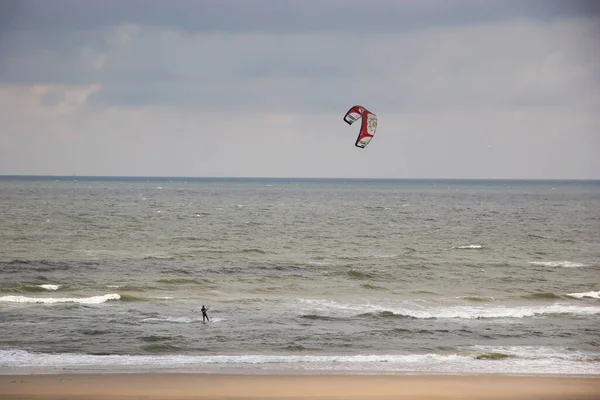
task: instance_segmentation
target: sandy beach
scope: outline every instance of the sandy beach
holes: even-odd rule
[[[23,400],[44,399],[48,400],[95,399],[129,399],[286,399],[547,399],[589,400],[600,398],[600,378],[505,376],[416,376],[368,375],[230,375],[165,373],[145,374],[69,374],[47,375],[0,375],[0,398],[7,400],[19,399]]]

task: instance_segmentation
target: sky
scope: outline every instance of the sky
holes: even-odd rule
[[[127,176],[506,179],[600,179],[600,1],[589,0],[39,0],[0,0],[0,175],[64,175]],[[378,133],[364,150],[353,146],[360,127],[343,122],[344,113],[353,105],[362,105],[378,115]]]

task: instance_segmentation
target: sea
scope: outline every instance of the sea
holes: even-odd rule
[[[269,374],[397,374],[600,375],[600,181],[193,178],[0,176],[0,374],[183,372]],[[205,304],[210,321],[203,321],[200,309]]]

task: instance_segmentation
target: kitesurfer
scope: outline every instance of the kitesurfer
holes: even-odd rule
[[[202,304],[201,313],[202,311],[203,322],[208,321],[210,321],[208,316],[207,313],[208,308],[207,308],[203,305]]]

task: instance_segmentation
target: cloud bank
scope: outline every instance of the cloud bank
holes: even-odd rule
[[[37,1],[2,2],[0,41],[0,174],[58,174],[196,176],[246,176],[502,178],[600,178],[600,163],[595,149],[600,148],[600,100],[599,3],[584,1],[374,1],[367,3],[355,1],[135,1],[121,2]],[[347,108],[361,103],[380,115],[378,135],[365,150],[354,149],[355,129],[340,121]]]

